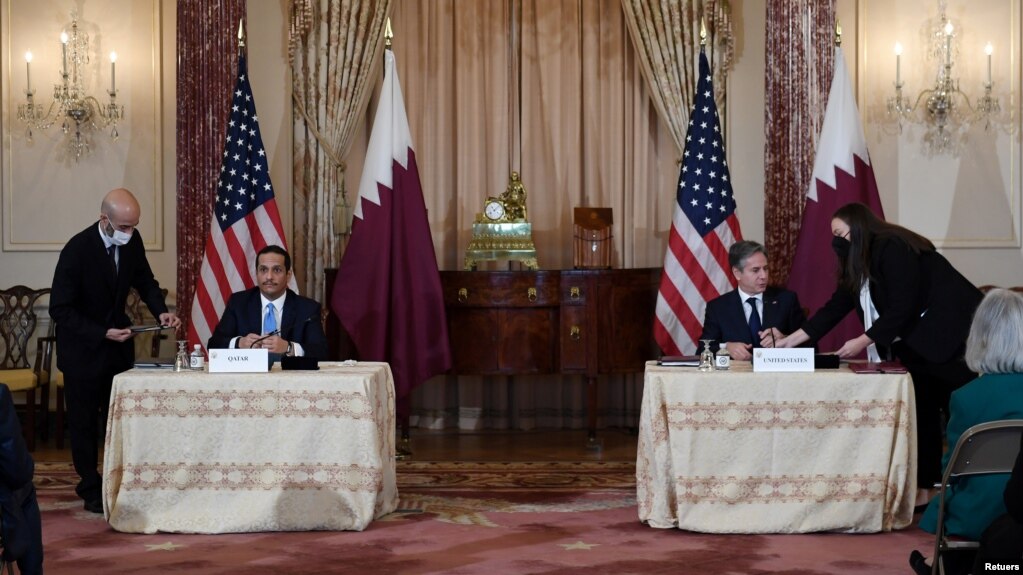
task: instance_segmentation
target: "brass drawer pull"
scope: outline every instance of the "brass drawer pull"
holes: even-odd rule
[[[581,339],[581,329],[578,325],[574,325],[570,327],[569,337],[573,340],[577,341]]]
[[[570,287],[570,299],[575,300],[580,299],[581,295],[581,291],[578,286]]]
[[[534,286],[527,289],[527,297],[528,301],[533,302],[537,301],[537,290]]]
[[[466,303],[468,298],[468,288],[460,288],[458,291],[457,298],[460,303]]]

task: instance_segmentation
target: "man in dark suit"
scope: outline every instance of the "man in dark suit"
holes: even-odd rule
[[[724,346],[734,360],[751,360],[753,347],[773,347],[775,339],[780,339],[800,327],[805,319],[805,314],[795,293],[784,289],[768,287],[769,276],[766,252],[761,244],[751,241],[740,241],[733,244],[729,250],[729,264],[738,284],[737,288],[707,303],[701,339],[712,339],[719,347]]]
[[[68,421],[74,466],[81,479],[76,488],[86,510],[102,514],[101,478],[97,470],[98,446],[101,419],[105,422],[113,376],[131,368],[134,362],[131,322],[124,309],[129,290],[134,287],[152,313],[162,325],[177,328],[181,322],[175,315],[168,312],[159,284],[155,279],[147,259],[141,236],[135,229],[140,220],[140,207],[135,197],[126,188],[109,191],[102,201],[99,221],[72,237],[62,250],[54,273],[49,312],[56,325],[58,367],[64,374]]]
[[[257,287],[232,294],[218,324],[208,342],[208,349],[221,348],[264,348],[279,356],[304,356],[323,359],[327,356],[327,345],[321,322],[321,305],[314,300],[300,296],[287,287],[292,275],[290,255],[281,246],[269,245],[257,254],[256,263]]]
[[[33,482],[34,462],[25,445],[9,388],[0,383],[0,513],[2,517],[3,561],[17,561],[19,573],[23,575],[43,574],[43,548],[41,530],[41,517],[35,488]]]

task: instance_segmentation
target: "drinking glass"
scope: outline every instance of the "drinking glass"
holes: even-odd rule
[[[189,369],[190,360],[186,348],[187,341],[183,340],[177,341],[178,348],[175,359],[174,367],[174,371],[179,372]]]
[[[700,340],[703,344],[703,350],[700,357],[699,371],[712,371],[714,368],[715,357],[713,351],[711,350],[711,346],[715,341],[711,339]]]

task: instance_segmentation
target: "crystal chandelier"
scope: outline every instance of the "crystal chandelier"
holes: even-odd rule
[[[91,151],[90,131],[110,126],[110,138],[116,141],[118,137],[117,124],[124,116],[124,107],[116,102],[115,68],[117,55],[114,51],[110,53],[110,86],[107,91],[110,103],[102,104],[94,97],[86,93],[84,73],[89,63],[89,39],[87,33],[78,28],[77,12],[72,12],[70,27],[60,35],[61,55],[60,82],[54,85],[53,100],[48,106],[35,102],[31,81],[32,52],[26,52],[26,101],[18,106],[18,119],[26,125],[26,139],[32,143],[34,131],[44,131],[59,122],[66,140],[66,156],[77,161]]]
[[[930,34],[927,58],[939,62],[934,85],[921,91],[912,101],[903,95],[904,84],[901,77],[902,44],[895,43],[896,67],[895,94],[887,99],[887,117],[897,125],[897,132],[901,133],[905,122],[923,125],[926,130],[922,140],[929,153],[957,152],[970,125],[983,122],[985,130],[990,130],[994,122],[998,122],[1001,109],[998,98],[993,96],[992,63],[993,46],[989,41],[985,47],[987,62],[986,80],[983,84],[984,92],[973,105],[968,95],[960,89],[959,81],[954,72],[958,50],[957,42],[959,29],[946,15],[944,0],[939,0],[939,17]]]

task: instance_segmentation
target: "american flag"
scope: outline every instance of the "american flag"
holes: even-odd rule
[[[701,330],[706,302],[734,288],[735,282],[728,263],[728,249],[734,242],[742,239],[721,135],[719,118],[713,96],[710,69],[706,56],[701,50],[695,103],[690,115],[663,273],[657,300],[654,325],[655,338],[664,354],[670,355],[694,353]]]
[[[255,286],[255,255],[265,246],[275,244],[287,249],[282,225],[269,175],[267,158],[260,135],[256,110],[247,73],[246,58],[244,54],[239,58],[237,81],[233,96],[209,236],[206,243],[199,279],[192,305],[191,320],[188,329],[189,348],[197,343],[205,346],[222,313],[231,294]],[[295,281],[292,275],[288,286],[295,290]]]

